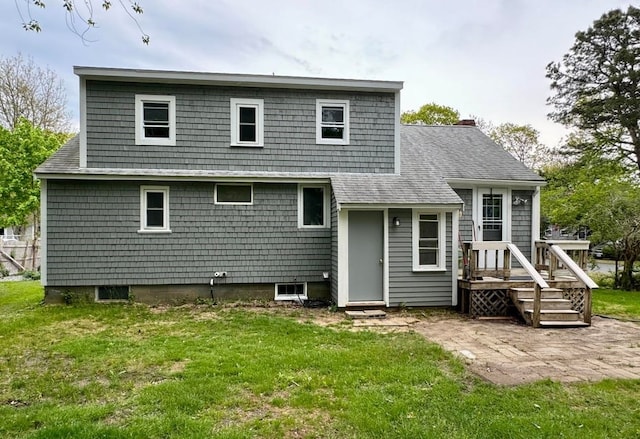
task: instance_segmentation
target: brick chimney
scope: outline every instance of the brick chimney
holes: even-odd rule
[[[474,119],[463,119],[459,121],[454,125],[474,126],[476,126],[476,123]]]

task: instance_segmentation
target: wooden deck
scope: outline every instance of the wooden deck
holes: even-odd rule
[[[549,244],[542,241],[537,243],[535,266],[524,259],[522,253],[512,243],[498,242],[465,242],[463,259],[465,266],[458,280],[458,302],[461,311],[473,317],[500,317],[520,314],[526,322],[535,326],[578,326],[589,325],[591,321],[591,289],[597,287],[582,270],[586,267],[588,242],[567,241],[567,248],[572,252],[571,258],[561,250],[562,243],[555,241]],[[512,268],[511,263],[512,255],[522,267]],[[494,266],[487,267],[482,265],[484,261],[491,261]],[[557,247],[551,251],[551,245]]]

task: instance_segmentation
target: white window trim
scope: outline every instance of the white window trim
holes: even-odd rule
[[[446,271],[446,213],[441,211],[425,210],[413,210],[412,223],[412,249],[413,271],[425,272],[430,271]],[[419,265],[419,235],[420,231],[419,226],[419,216],[422,214],[436,214],[438,219],[438,265]]]
[[[264,99],[230,98],[230,118],[231,146],[260,147],[264,147]],[[244,141],[240,141],[240,120],[239,113],[241,107],[249,107],[256,108],[256,141],[252,142]]]
[[[284,282],[282,283],[276,283],[275,285],[274,300],[279,301],[299,301],[308,300],[307,289],[307,282]],[[298,296],[297,294],[288,294],[278,295],[278,287],[281,285],[295,285],[298,284],[303,284],[303,294]]]
[[[140,228],[137,233],[149,234],[158,233],[171,233],[169,219],[170,219],[169,210],[169,186],[140,186],[140,200],[141,206],[140,221]],[[146,227],[147,221],[147,199],[146,194],[149,192],[159,192],[163,193],[163,219],[164,227]]]
[[[254,198],[253,183],[246,184],[248,183],[216,183],[214,190],[214,205],[253,205]],[[225,186],[249,186],[251,193],[251,202],[232,202],[218,201],[218,185]]]
[[[340,100],[318,99],[316,101],[316,144],[348,145],[350,137],[349,133],[350,119],[349,100]],[[340,106],[344,108],[344,124],[343,139],[326,139],[322,138],[322,106]]]
[[[149,145],[172,146],[176,146],[176,112],[175,108],[176,102],[175,96],[163,95],[141,95],[135,94],[135,141],[136,145]],[[149,138],[145,137],[144,129],[143,125],[144,119],[143,105],[148,102],[159,103],[168,103],[169,131],[169,138]]]
[[[325,229],[330,228],[330,210],[329,189],[329,185],[317,184],[298,184],[298,228],[311,229]],[[304,188],[322,188],[324,192],[323,212],[323,225],[305,225],[304,222]]]

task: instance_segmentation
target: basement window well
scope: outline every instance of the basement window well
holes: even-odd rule
[[[308,299],[307,294],[307,287],[306,283],[280,283],[275,285],[275,301],[300,301]]]
[[[129,293],[130,289],[129,286],[100,286],[96,288],[96,301],[129,301]]]

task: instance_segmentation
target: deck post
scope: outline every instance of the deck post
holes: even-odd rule
[[[504,280],[509,280],[511,271],[511,253],[508,247],[504,250],[503,257],[503,264]]]
[[[539,284],[535,282],[534,289],[533,314],[532,319],[532,327],[536,328],[540,327],[540,323],[541,317],[540,318],[541,310],[541,288]]]
[[[584,292],[584,314],[583,319],[584,323],[591,324],[592,304],[592,290],[587,285]]]

